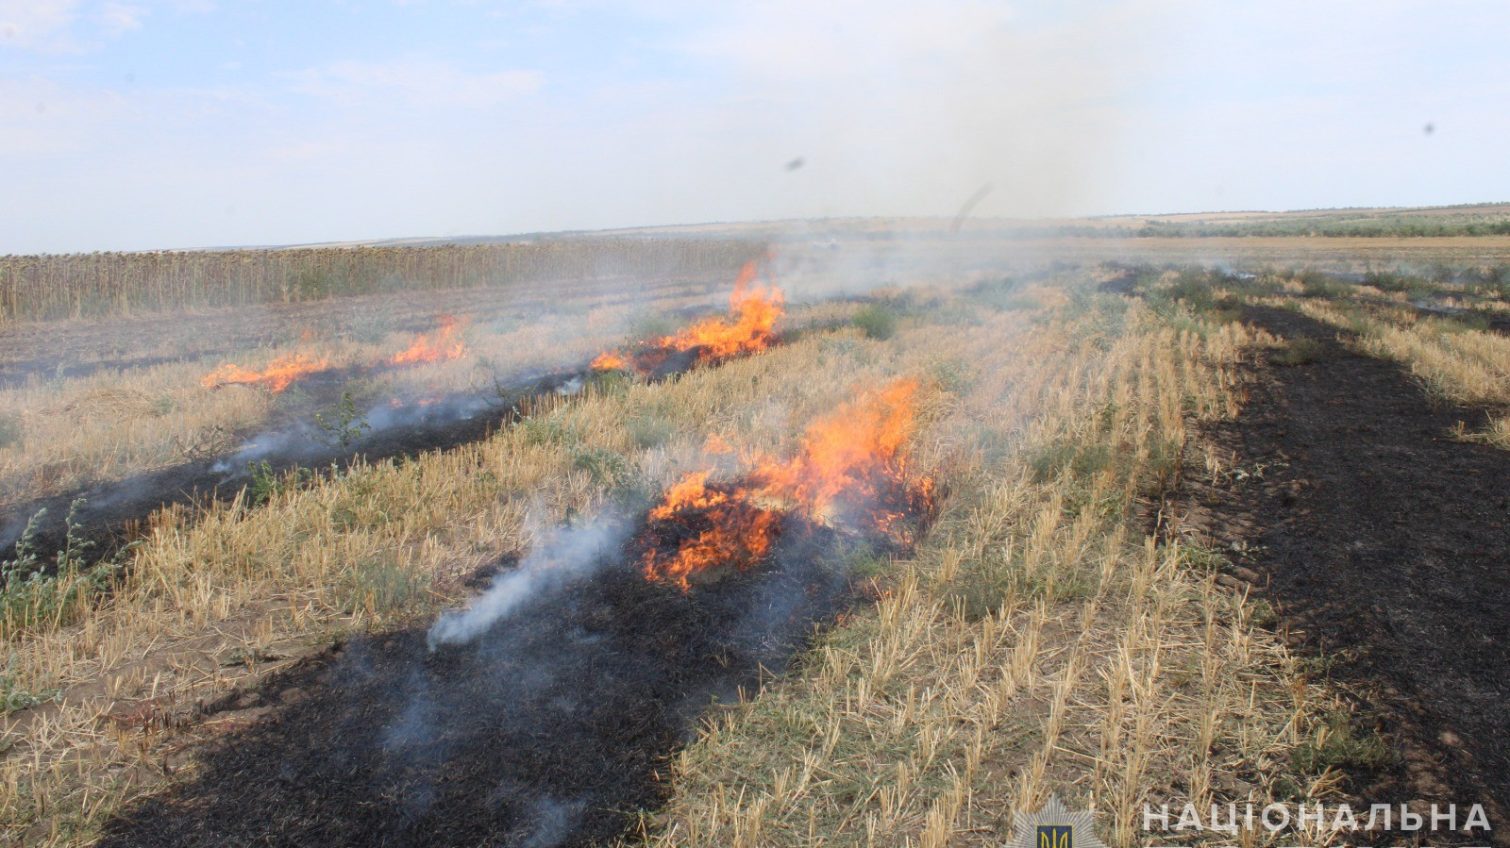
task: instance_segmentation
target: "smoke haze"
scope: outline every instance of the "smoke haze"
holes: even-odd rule
[[[1503,3],[1457,2],[1201,4],[1186,0],[1101,0],[1068,4],[855,2],[734,4],[557,2],[540,4],[404,3],[366,9],[357,27],[341,5],[181,4],[134,10],[126,27],[91,0],[0,6],[0,158],[13,202],[0,211],[0,251],[20,252],[327,241],[850,215],[954,215],[984,184],[994,186],[975,214],[1002,216],[1468,202],[1507,194],[1497,146],[1510,126],[1505,110],[1487,109],[1510,65],[1498,37],[1510,23]],[[30,5],[66,7],[57,15],[36,15]]]

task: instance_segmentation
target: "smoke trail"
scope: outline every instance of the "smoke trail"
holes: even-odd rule
[[[474,639],[498,621],[510,615],[528,601],[542,593],[557,589],[598,570],[611,560],[611,550],[623,542],[630,527],[621,517],[599,517],[584,525],[553,529],[513,570],[496,576],[489,589],[464,609],[445,611],[428,631],[427,644],[432,651],[442,645],[466,644]]]

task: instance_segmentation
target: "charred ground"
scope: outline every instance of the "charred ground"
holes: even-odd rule
[[[1336,757],[1354,796],[1371,801],[1484,803],[1497,832],[1510,826],[1510,714],[1504,706],[1510,698],[1510,587],[1503,572],[1510,559],[1510,453],[1453,436],[1457,426],[1479,426],[1493,410],[1464,407],[1433,397],[1399,365],[1353,352],[1334,328],[1287,309],[1246,307],[1241,317],[1293,343],[1303,339],[1315,355],[1289,367],[1260,361],[1249,373],[1248,401],[1240,418],[1208,428],[1206,439],[1235,456],[1235,470],[1215,485],[1192,480],[1184,492],[1182,531],[1233,558],[1243,576],[1259,581],[1258,595],[1271,601],[1316,670],[1350,692],[1357,710],[1335,749],[1316,753]],[[1377,733],[1390,743],[1389,751],[1347,748],[1347,733]]]
[[[255,692],[233,694],[208,709],[231,718],[244,709],[256,718],[248,728],[226,735],[202,755],[197,778],[136,806],[110,826],[103,844],[117,846],[213,846],[259,843],[332,845],[587,845],[621,834],[665,797],[666,759],[688,736],[711,703],[731,702],[785,664],[813,629],[855,598],[837,556],[843,542],[835,532],[790,516],[782,529],[780,549],[765,568],[730,575],[689,593],[645,579],[634,566],[634,541],[591,577],[535,601],[470,644],[427,649],[425,627],[355,638],[274,677]]]

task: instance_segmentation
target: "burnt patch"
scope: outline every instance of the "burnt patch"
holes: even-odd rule
[[[667,759],[687,739],[711,703],[732,701],[786,663],[817,627],[854,599],[837,552],[845,547],[838,533],[796,518],[787,518],[778,551],[760,568],[733,573],[688,592],[644,579],[622,551],[593,575],[533,599],[470,643],[429,651],[424,627],[356,639],[271,678],[253,701],[273,707],[246,728],[232,731],[203,751],[195,778],[137,804],[108,825],[107,846],[346,845],[584,845],[615,838],[666,797]]]
[[[367,432],[348,445],[332,443],[331,437],[294,415],[274,422],[253,442],[234,453],[189,462],[14,505],[0,515],[0,560],[13,555],[18,538],[33,516],[45,508],[31,547],[45,561],[52,561],[63,548],[68,534],[65,519],[75,498],[85,501],[76,512],[80,535],[93,543],[87,562],[108,557],[137,535],[142,524],[157,510],[170,505],[200,505],[215,501],[227,502],[252,481],[251,462],[265,462],[269,473],[281,473],[297,468],[344,469],[358,461],[372,462],[434,450],[446,450],[477,441],[518,418],[520,407],[527,399],[581,384],[587,371],[575,370],[529,376],[499,388],[494,396],[460,395],[442,398],[428,407],[404,412],[404,421]],[[323,375],[307,389],[323,403],[340,398],[344,380]]]
[[[1430,398],[1401,366],[1358,354],[1337,340],[1337,329],[1281,309],[1249,308],[1243,318],[1318,353],[1293,367],[1254,366],[1245,410],[1237,420],[1211,428],[1205,437],[1235,454],[1239,473],[1216,485],[1188,479],[1176,511],[1189,513],[1181,524],[1200,541],[1233,554],[1235,572],[1274,604],[1297,647],[1355,698],[1364,732],[1381,732],[1399,757],[1349,773],[1350,791],[1360,800],[1401,803],[1417,800],[1484,804],[1500,837],[1510,820],[1510,614],[1510,453],[1452,438],[1455,424],[1482,425],[1490,411],[1456,406]]]

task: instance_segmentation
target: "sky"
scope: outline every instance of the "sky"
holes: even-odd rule
[[[831,216],[948,215],[989,185],[974,215],[1014,217],[1509,201],[1510,4],[1499,0],[1070,0],[1031,2],[859,0],[736,2],[545,0],[300,0],[0,0],[0,253],[120,250],[472,235]]]

